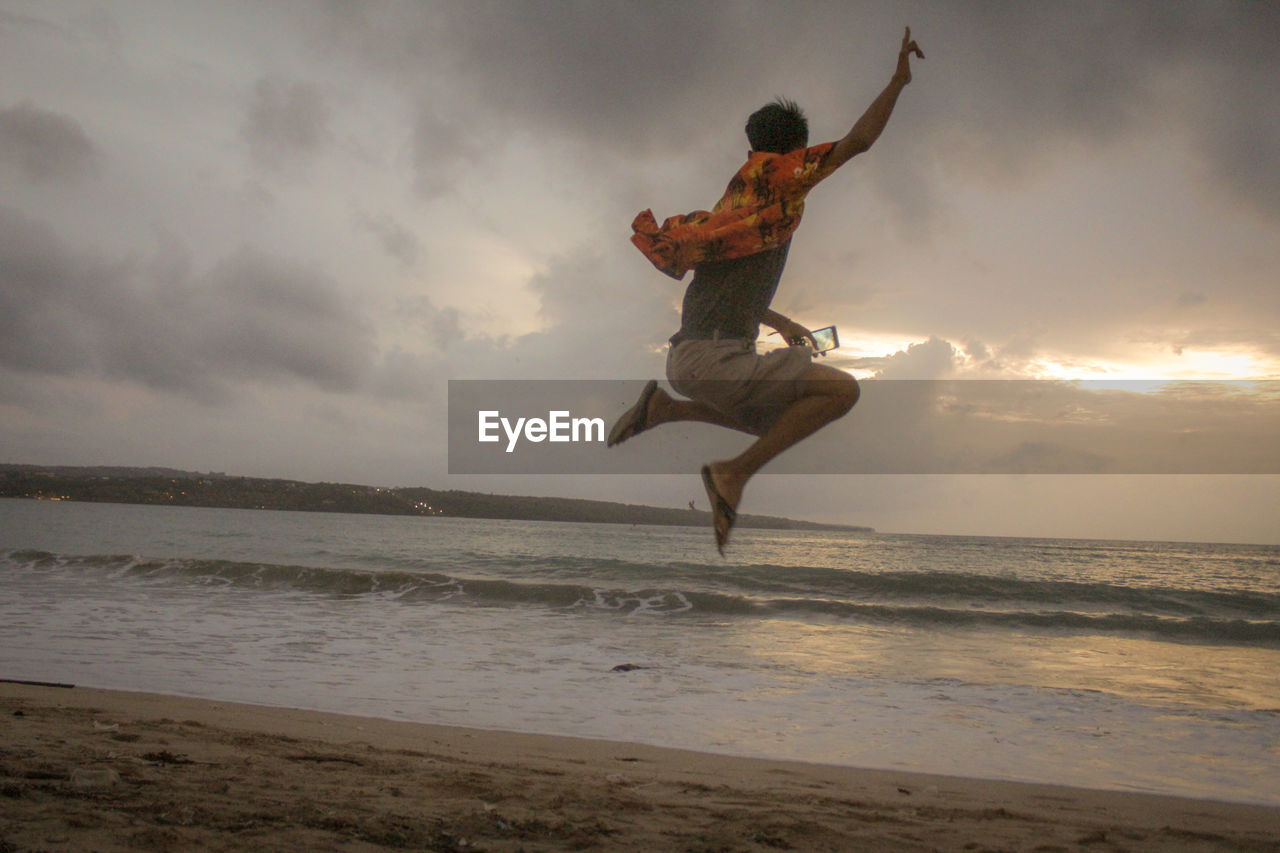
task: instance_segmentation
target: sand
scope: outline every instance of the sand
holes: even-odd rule
[[[149,694],[0,683],[0,851],[223,850],[639,851],[914,850],[1131,851],[1280,851],[1280,808],[721,756],[623,743],[427,725]]]

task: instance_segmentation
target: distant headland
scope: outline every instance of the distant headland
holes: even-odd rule
[[[0,497],[113,503],[395,515],[686,526],[710,525],[710,514],[705,510],[658,507],[581,499],[508,495],[417,487],[384,488],[344,483],[318,483],[183,471],[165,468],[44,466],[24,464],[0,464]],[[743,514],[738,519],[739,528],[875,532],[870,527],[819,523],[780,517]]]

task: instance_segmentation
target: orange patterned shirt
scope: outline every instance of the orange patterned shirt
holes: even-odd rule
[[[783,154],[752,151],[747,161],[730,182],[724,194],[712,211],[697,211],[667,218],[659,228],[651,210],[646,209],[635,217],[631,240],[656,268],[678,280],[689,270],[705,262],[741,258],[786,244],[799,225],[808,191],[833,171],[826,156],[836,143],[825,143]]]

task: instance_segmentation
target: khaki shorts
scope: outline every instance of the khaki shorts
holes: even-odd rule
[[[672,346],[667,359],[667,377],[672,387],[679,393],[710,406],[740,423],[746,431],[758,435],[766,431],[783,411],[803,396],[806,389],[805,377],[812,363],[812,350],[806,345],[793,346],[758,355],[753,342],[737,339],[687,340]]]

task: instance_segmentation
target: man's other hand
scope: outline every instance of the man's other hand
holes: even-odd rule
[[[918,45],[910,36],[910,28],[906,27],[898,57],[897,67],[894,76],[904,85],[910,83],[912,78],[910,66],[910,55],[913,53],[921,59],[926,58]]]
[[[799,345],[803,343],[807,340],[810,346],[816,351],[818,346],[816,341],[813,336],[811,331],[794,321],[788,321],[788,325],[778,331],[790,345]]]

